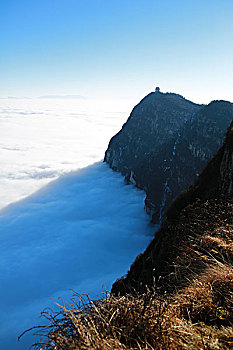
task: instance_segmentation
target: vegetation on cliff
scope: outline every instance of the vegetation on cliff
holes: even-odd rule
[[[110,295],[94,302],[86,298],[81,300],[76,294],[74,302],[68,306],[60,305],[60,312],[55,313],[51,311],[43,314],[50,322],[48,326],[38,329],[42,339],[35,345],[35,349],[64,350],[76,350],[80,349],[91,350],[107,350],[114,349],[118,350],[149,349],[193,349],[197,350],[201,349],[216,350],[232,349],[233,339],[233,270],[231,265],[216,263],[209,267],[205,274],[193,280],[190,285],[176,294],[162,297],[155,291],[148,291],[142,294],[128,295],[117,297]]]

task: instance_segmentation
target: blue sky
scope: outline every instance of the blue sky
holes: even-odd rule
[[[213,99],[225,99],[233,101],[233,0],[77,0],[0,0],[0,75],[1,79],[0,96],[28,96],[76,94],[94,98],[141,98],[158,84],[163,91],[174,91],[198,102],[208,102]]]

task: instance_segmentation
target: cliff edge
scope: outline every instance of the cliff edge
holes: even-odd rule
[[[213,101],[208,106],[196,104],[177,94],[171,93],[162,93],[157,90],[144,98],[132,111],[127,121],[123,126],[120,132],[111,139],[104,159],[113,170],[121,172],[127,181],[146,191],[147,196],[145,202],[147,212],[151,214],[154,223],[161,223],[171,202],[178,194],[192,183],[217,151],[224,139],[225,130],[233,118],[233,104],[225,101]]]

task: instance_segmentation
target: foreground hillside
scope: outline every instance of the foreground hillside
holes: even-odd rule
[[[43,315],[51,322],[48,326],[39,328],[42,339],[35,347],[39,349],[104,349],[206,349],[217,350],[233,348],[233,161],[233,122],[228,130],[226,140],[221,148],[205,169],[194,185],[178,197],[168,210],[165,221],[146,251],[137,258],[126,277],[119,280],[113,285],[112,293],[94,302],[76,295],[71,306],[60,305],[60,312],[49,311]]]

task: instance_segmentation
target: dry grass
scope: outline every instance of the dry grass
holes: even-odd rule
[[[160,297],[156,292],[149,291],[140,295],[127,295],[120,297],[116,297],[110,294],[96,301],[92,301],[86,296],[75,295],[70,305],[59,304],[60,311],[56,312],[50,311],[44,312],[43,316],[47,318],[49,322],[47,326],[39,328],[37,334],[41,334],[41,341],[33,346],[37,349],[62,350],[93,349],[97,350],[122,349],[209,349],[214,350],[233,349],[233,267],[228,265],[218,263],[209,267],[204,274],[192,281],[189,286],[174,295]]]

